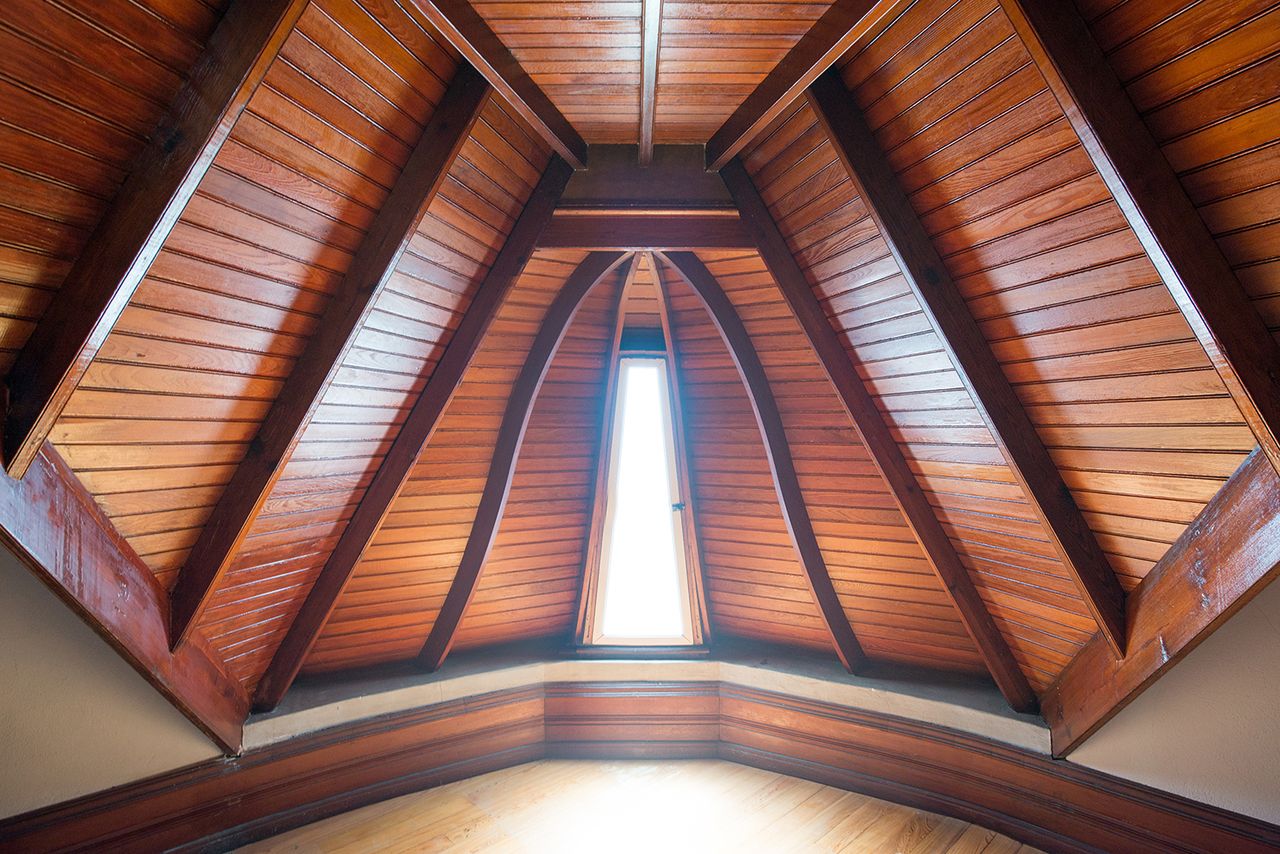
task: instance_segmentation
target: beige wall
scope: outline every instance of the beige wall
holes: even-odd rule
[[[0,545],[0,818],[138,779],[218,755],[218,750],[6,549]]]
[[[1197,800],[1280,824],[1280,583],[1274,583],[1069,756],[1072,761]]]

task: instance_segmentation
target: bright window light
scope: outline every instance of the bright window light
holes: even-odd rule
[[[594,635],[595,643],[656,644],[693,643],[680,511],[682,507],[675,467],[674,441],[665,360],[626,356],[620,360],[615,408],[600,571],[601,599]]]

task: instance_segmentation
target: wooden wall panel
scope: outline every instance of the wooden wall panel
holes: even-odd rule
[[[512,3],[505,0],[478,0],[472,4],[551,101],[589,143],[637,143],[639,136],[641,68],[641,0],[610,0],[603,2]]]
[[[215,596],[202,625],[240,677],[252,685],[268,663],[296,611],[327,558],[408,411],[430,375],[471,296],[492,263],[550,156],[549,151],[505,111],[498,99],[491,99],[477,122],[368,322],[346,359],[337,381],[330,387]]]
[[[470,533],[474,512],[482,493],[497,434],[509,393],[545,312],[560,286],[587,253],[537,251],[509,294],[438,427],[365,554],[303,667],[311,672],[382,661],[412,658],[419,653],[449,588]],[[518,544],[524,532],[516,531],[509,541],[500,535],[495,548]],[[539,543],[523,547],[524,556],[541,554]]]
[[[1082,3],[1095,36],[1151,132],[1180,177],[1188,193],[1267,325],[1280,336],[1280,146],[1275,130],[1280,121],[1280,5],[1273,0],[1212,4],[1180,1],[1158,4],[1159,15],[1145,3],[1125,2],[1101,9],[1097,3]]]
[[[846,614],[867,656],[939,668],[986,673],[986,669],[958,617],[853,427],[813,350],[758,254],[737,252],[703,253],[702,257],[741,316],[774,389],[806,503],[826,564]],[[726,495],[700,508],[746,522],[751,517],[751,508]]]
[[[744,153],[743,161],[846,346],[993,617],[1031,683],[1042,690],[1096,628],[1067,573],[1003,459],[866,210],[807,105],[799,103]],[[892,27],[883,38],[896,35]]]
[[[7,374],[15,358],[146,142],[199,56],[227,3],[190,0],[146,7],[133,4],[52,4],[39,0],[13,0],[0,5],[0,229],[0,376]]]
[[[1139,245],[1002,12],[977,0],[957,5],[917,36],[909,64],[889,39],[874,42],[845,65],[844,75],[933,239],[1124,586],[1133,589],[1252,447],[1253,438]]]

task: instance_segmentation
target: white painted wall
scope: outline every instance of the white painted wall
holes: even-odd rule
[[[1280,585],[1279,581],[1269,587],[1069,756],[1073,762],[1280,825]]]
[[[5,548],[0,545],[0,818],[129,782],[219,755],[219,750]]]

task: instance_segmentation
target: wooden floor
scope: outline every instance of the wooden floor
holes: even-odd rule
[[[787,776],[720,761],[569,761],[547,760],[513,768],[396,799],[328,819],[243,849],[252,852],[497,851],[614,854],[621,852],[841,852],[1032,854],[1037,850],[971,824]]]

